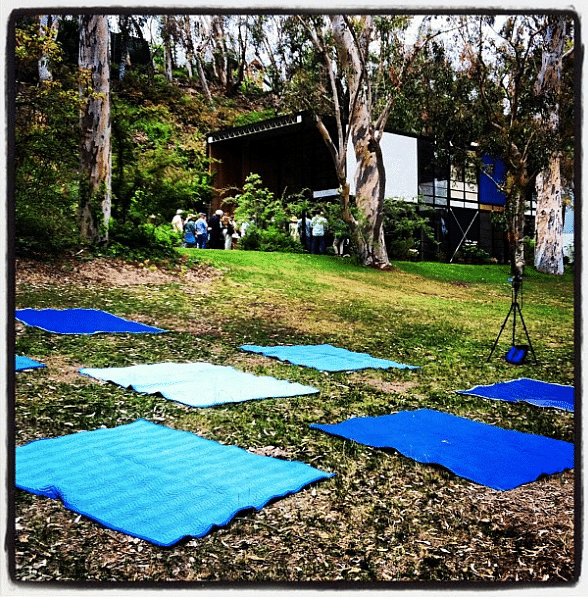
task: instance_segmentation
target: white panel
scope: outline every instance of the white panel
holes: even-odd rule
[[[336,196],[338,195],[338,189],[325,189],[327,190],[313,191],[313,198],[322,198]]]
[[[407,199],[418,197],[418,165],[417,142],[416,138],[390,133],[384,133],[381,142],[381,147],[386,175],[385,197],[401,197]],[[351,188],[351,193],[355,195],[355,154],[350,141],[347,154],[347,175]]]

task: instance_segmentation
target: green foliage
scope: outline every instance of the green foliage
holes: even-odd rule
[[[15,139],[14,152],[14,198],[16,245],[18,250],[39,249],[51,252],[58,252],[79,242],[76,218],[76,211],[78,200],[78,161],[77,152],[78,102],[76,94],[64,88],[58,82],[40,87],[26,86],[16,99]]]
[[[239,91],[250,98],[254,98],[261,97],[264,93],[263,89],[256,80],[250,77],[245,77],[241,83],[239,87]]]
[[[133,261],[143,261],[147,259],[166,259],[177,260],[177,254],[173,245],[177,243],[177,238],[170,225],[158,226],[148,223],[142,223],[134,218],[132,220],[122,221],[111,219],[110,223],[108,247],[101,251],[106,255]]]
[[[225,203],[237,205],[233,216],[238,227],[245,222],[250,223],[246,233],[239,243],[239,249],[247,250],[289,252],[294,253],[303,252],[303,248],[299,240],[290,234],[289,224],[293,216],[299,216],[303,210],[308,210],[309,206],[304,191],[288,195],[284,194],[278,199],[266,188],[262,186],[261,177],[255,173],[250,173],[247,178],[243,188],[243,192],[225,201]]]
[[[408,259],[412,252],[418,245],[420,233],[425,234],[429,239],[434,240],[434,232],[427,217],[422,215],[423,211],[418,210],[418,204],[388,197],[384,202],[384,228],[387,251],[390,259]]]
[[[303,247],[299,241],[287,232],[274,226],[270,226],[266,229],[262,229],[252,225],[247,229],[246,233],[239,241],[238,248],[242,250],[251,251],[275,252],[298,253],[303,253]]]
[[[113,163],[113,189],[119,200],[113,207],[114,216],[125,219],[133,209],[134,214],[146,218],[152,214],[168,222],[178,208],[193,211],[206,209],[212,196],[211,182],[203,135],[192,123],[184,124],[183,120],[192,118],[192,101],[189,95],[179,95],[174,103],[163,102],[156,104],[149,102],[144,105],[138,106],[126,101],[131,91],[127,90],[113,101],[113,136],[114,140]],[[145,86],[135,79],[133,85],[142,92]],[[198,108],[200,101],[194,100]],[[136,89],[130,95],[134,98]]]
[[[252,124],[264,120],[274,118],[276,115],[275,110],[269,108],[259,111],[246,112],[237,116],[233,122],[233,126],[242,126]]]
[[[265,229],[269,226],[279,226],[284,224],[289,219],[281,202],[275,199],[274,194],[262,185],[261,177],[255,173],[250,173],[247,177],[242,192],[231,198],[226,199],[225,203],[237,205],[233,216],[238,227],[242,222],[252,222],[260,229]]]
[[[487,264],[491,262],[490,255],[474,241],[465,241],[456,255],[456,261],[458,262],[476,264]]]
[[[525,262],[528,264],[534,264],[534,259],[536,242],[534,238],[526,237],[524,239],[524,244]]]

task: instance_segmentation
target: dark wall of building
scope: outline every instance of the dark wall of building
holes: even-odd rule
[[[240,192],[249,173],[257,173],[261,177],[262,185],[268,189],[277,197],[294,194],[308,189],[312,198],[312,191],[337,188],[338,184],[331,155],[318,131],[312,122],[303,117],[302,122],[282,128],[210,142],[209,146],[209,156],[213,161],[211,171],[215,173],[214,183],[215,191],[211,210],[219,208],[226,197],[230,197]]]

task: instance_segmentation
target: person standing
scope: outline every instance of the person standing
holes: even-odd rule
[[[219,209],[215,213],[208,221],[209,239],[209,248],[214,249],[224,249],[224,240],[222,234],[222,226],[221,219],[223,215],[223,211]]]
[[[183,210],[179,209],[178,209],[175,216],[173,217],[171,222],[173,229],[177,232],[181,234],[183,233],[184,222],[182,218]]]
[[[221,219],[222,227],[222,232],[224,240],[224,250],[231,250],[233,242],[233,236],[235,229],[232,221],[229,215],[225,214]]]
[[[317,212],[311,221],[312,239],[312,254],[324,254],[326,249],[325,240],[325,235],[328,222],[327,221],[322,212]]]
[[[200,213],[197,221],[196,222],[196,246],[202,249],[206,248],[208,237],[208,225],[205,213]]]
[[[310,253],[312,248],[311,245],[312,234],[311,229],[311,219],[304,214],[303,214],[301,218],[298,220],[297,227],[298,234],[304,247]]]
[[[184,227],[184,247],[191,248],[196,247],[196,233],[195,216],[191,214],[187,218]]]

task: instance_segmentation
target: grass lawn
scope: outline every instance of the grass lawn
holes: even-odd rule
[[[185,263],[167,276],[164,268],[142,263],[143,282],[132,284],[124,272],[117,283],[82,276],[85,262],[56,263],[46,276],[29,277],[17,263],[16,308],[95,308],[170,330],[160,335],[59,336],[17,324],[15,352],[45,362],[48,368],[17,373],[14,410],[16,446],[40,438],[129,423],[141,418],[259,453],[307,463],[336,476],[269,504],[260,511],[241,512],[225,527],[164,549],[117,532],[64,508],[61,502],[16,490],[15,566],[17,579],[32,581],[185,581],[330,582],[511,581],[562,582],[575,577],[574,474],[571,470],[504,492],[473,484],[438,466],[419,464],[391,450],[373,449],[308,428],[311,423],[335,423],[355,416],[374,416],[427,407],[502,427],[573,442],[576,430],[573,413],[463,396],[454,390],[522,377],[570,385],[574,383],[574,277],[571,271],[558,278],[527,270],[523,287],[523,314],[540,365],[509,366],[502,358],[511,343],[511,319],[490,362],[488,356],[511,304],[508,267],[399,262],[384,272],[358,267],[348,260],[325,256],[183,249]],[[204,361],[301,383],[321,389],[318,395],[252,401],[199,409],[92,380],[76,373],[80,367],[124,366],[164,361]],[[239,345],[309,344],[326,343],[421,367],[414,371],[394,369],[329,374],[240,351]],[[518,322],[519,342],[525,338]]]

